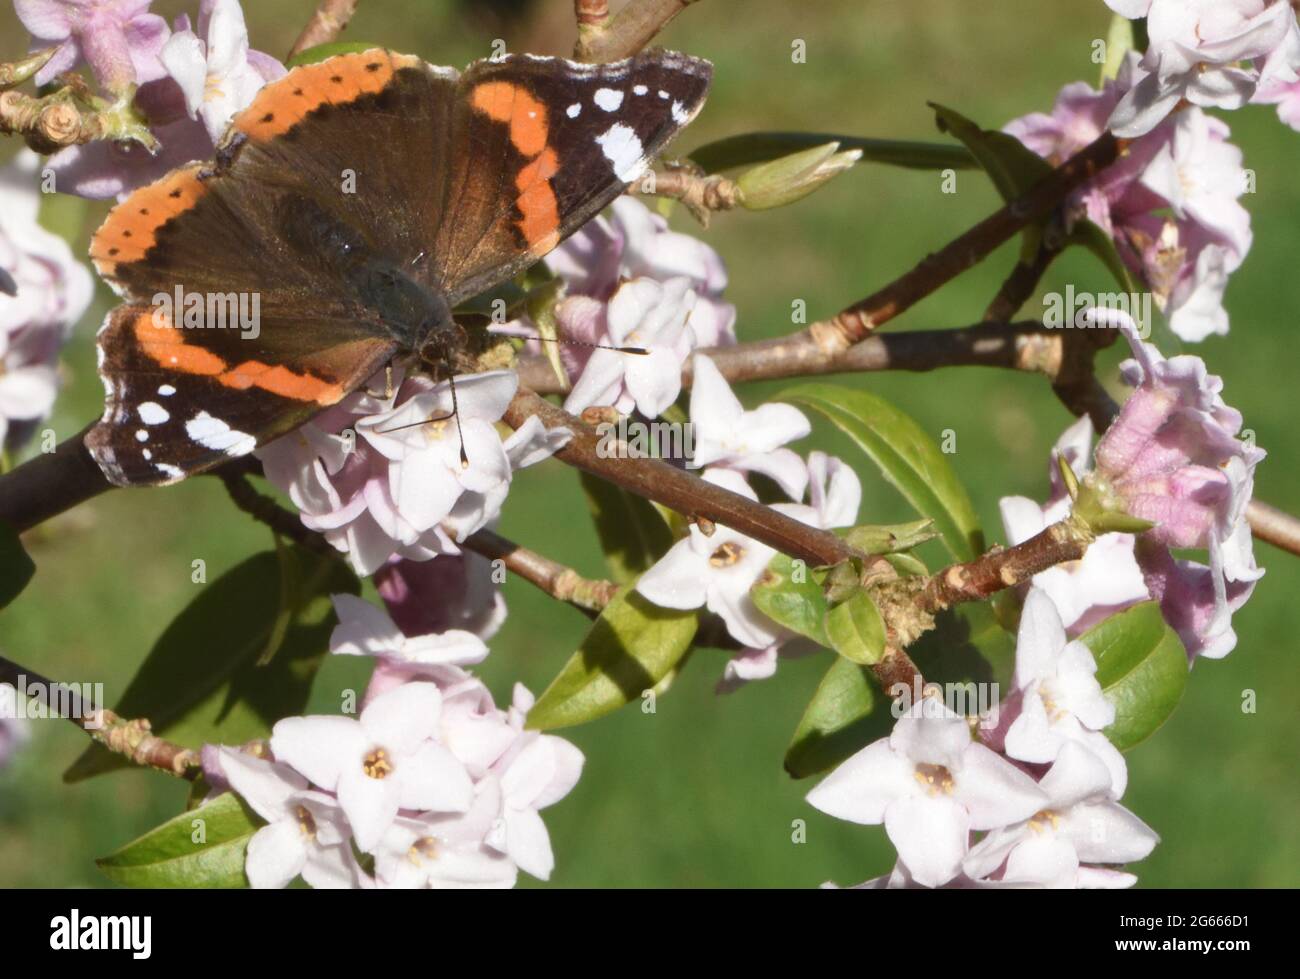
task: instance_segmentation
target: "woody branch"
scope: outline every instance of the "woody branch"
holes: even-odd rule
[[[289,52],[290,59],[310,48],[335,41],[349,23],[357,8],[360,0],[321,0],[311,17]]]
[[[675,17],[697,0],[631,0],[616,14],[610,15],[608,0],[575,0],[575,15],[578,27],[578,36],[573,57],[580,61],[591,62],[608,62],[630,56],[640,51]]]

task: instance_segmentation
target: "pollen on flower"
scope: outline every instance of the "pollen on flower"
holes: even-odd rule
[[[302,835],[307,841],[314,841],[317,835],[317,828],[315,820],[311,813],[305,806],[300,805],[295,808],[294,813]]]
[[[946,766],[924,763],[917,763],[914,772],[914,777],[926,790],[930,796],[951,795],[955,787],[955,781]]]
[[[1029,828],[1036,833],[1043,833],[1050,829],[1055,830],[1059,828],[1060,814],[1053,810],[1042,810],[1034,815],[1028,822]]]
[[[744,554],[744,548],[733,542],[723,544],[715,550],[709,559],[710,565],[718,568],[732,566],[739,562]]]
[[[395,770],[387,750],[381,747],[371,750],[364,758],[362,764],[364,773],[372,779],[381,780],[391,775]]]
[[[423,837],[415,841],[408,850],[407,859],[413,864],[419,867],[423,862],[437,860],[439,856],[439,841],[434,837]]]

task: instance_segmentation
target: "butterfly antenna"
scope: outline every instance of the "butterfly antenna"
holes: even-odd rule
[[[650,351],[642,347],[609,345],[560,337],[553,338],[537,335],[530,338],[545,342],[566,344],[591,348],[611,350],[617,352],[638,355],[648,355]]]
[[[460,440],[460,460],[462,469],[467,469],[469,465],[469,461],[465,447],[463,436],[463,431],[459,421],[456,389],[453,375],[448,377],[453,406],[452,411],[452,417],[456,419],[457,433]]]

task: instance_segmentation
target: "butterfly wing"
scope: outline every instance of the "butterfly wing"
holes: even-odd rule
[[[119,485],[163,484],[207,469],[288,432],[356,388],[400,351],[392,336],[341,284],[335,255],[284,231],[302,201],[308,199],[376,255],[397,259],[423,248],[440,198],[447,128],[455,93],[455,73],[442,73],[418,60],[372,50],[298,68],[261,91],[251,106],[235,119],[213,165],[191,164],[138,191],[114,209],[92,240],[91,256],[101,274],[129,303],[111,313],[99,335],[101,374],[107,390],[106,411],[85,442],[109,480]],[[239,328],[213,328],[210,317],[187,317],[187,305],[196,299],[203,304],[238,302],[257,310],[257,323]],[[432,170],[433,194],[410,194],[411,174],[428,174]]]
[[[434,252],[445,290],[453,306],[524,270],[610,203],[699,111],[711,83],[710,63],[673,52],[651,51],[614,64],[588,65],[559,59],[520,55],[476,62],[461,76],[450,137],[450,167],[443,212],[454,217],[439,226]]]

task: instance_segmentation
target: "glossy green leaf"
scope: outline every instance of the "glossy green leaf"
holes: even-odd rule
[[[1099,82],[1102,84],[1117,77],[1118,73],[1129,51],[1134,50],[1137,40],[1134,22],[1116,12],[1112,17],[1105,43],[1106,56],[1101,69]]]
[[[884,696],[870,670],[837,656],[818,686],[797,727],[784,760],[784,768],[793,778],[806,778],[829,770],[868,744],[890,733],[895,722],[890,710],[890,699]]]
[[[673,535],[661,514],[652,503],[609,482],[586,473],[581,473],[581,482],[611,576],[620,584],[631,582],[656,562],[674,543]]]
[[[317,63],[338,55],[363,52],[384,46],[375,44],[362,42],[345,42],[341,41],[323,44],[306,49],[286,62],[287,67],[292,68],[304,65]]]
[[[249,840],[264,823],[234,794],[227,792],[197,808],[181,813],[113,853],[96,861],[100,869],[118,885],[143,888],[239,888],[248,886],[244,870],[245,854]]]
[[[747,133],[725,138],[699,147],[689,154],[691,160],[711,174],[732,168],[763,163],[834,142],[838,144],[841,151],[858,149],[862,152],[861,161],[879,163],[914,169],[935,170],[974,168],[977,164],[965,148],[951,144],[862,138],[838,134],[766,131]]]
[[[941,130],[949,132],[961,141],[988,175],[1003,198],[1008,201],[1020,197],[1052,172],[1051,165],[1030,150],[1014,137],[1004,132],[985,130],[955,111],[931,102]]]
[[[991,605],[982,603],[962,603],[937,615],[934,628],[907,648],[927,682],[961,685],[962,689],[953,691],[964,699],[968,707],[963,713],[972,714],[979,712],[971,703],[981,704],[980,710],[994,706],[1009,693],[1015,653],[1015,637],[1001,625]]]
[[[927,519],[896,525],[869,525],[850,528],[844,536],[848,544],[866,554],[879,555],[891,554],[910,550],[938,536],[932,519]]]
[[[867,392],[829,384],[808,384],[784,391],[776,400],[799,402],[823,414],[854,440],[921,516],[932,519],[948,550],[958,560],[971,560],[984,549],[983,537],[971,500],[946,457],[931,437],[913,420],[885,400]]]
[[[0,610],[17,598],[35,574],[35,565],[27,554],[17,533],[6,524],[0,522]]]
[[[1186,651],[1174,630],[1165,623],[1157,603],[1146,602],[1106,619],[1080,637],[1091,650],[1098,663],[1096,678],[1116,710],[1116,720],[1104,732],[1120,750],[1127,750],[1151,735],[1168,719],[1180,701],[1187,683],[1189,669]]]
[[[827,604],[821,585],[804,563],[779,553],[772,560],[764,573],[751,589],[751,598],[762,613],[779,624],[825,647],[830,646],[824,627],[827,610]]]
[[[527,719],[528,728],[544,730],[575,725],[599,718],[640,697],[667,677],[689,649],[699,625],[699,612],[664,609],[656,606],[629,587],[620,592],[602,612],[576,652],[534,705]]]
[[[857,664],[870,665],[877,663],[883,658],[886,640],[886,631],[882,616],[871,597],[864,589],[860,589],[829,610],[825,620],[825,630],[830,646],[841,656]]]
[[[328,639],[336,621],[329,595],[340,593],[358,594],[361,588],[355,576],[339,559],[292,548],[300,575],[287,623],[281,619],[281,563],[273,551],[253,556],[211,583],[195,586],[196,596],[164,632],[114,708],[123,717],[150,719],[155,734],[195,750],[205,743],[239,744],[268,735],[276,720],[300,713],[307,701],[312,681],[328,647]],[[96,744],[90,746],[63,776],[69,782],[128,766],[127,762]],[[260,667],[257,662],[282,627],[283,633],[272,661]]]

